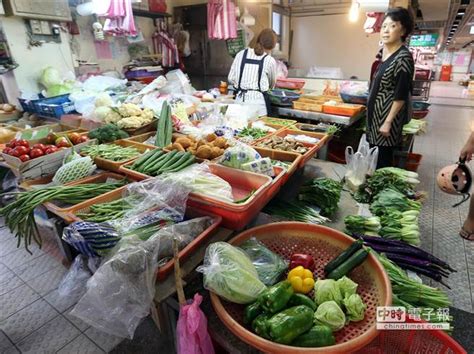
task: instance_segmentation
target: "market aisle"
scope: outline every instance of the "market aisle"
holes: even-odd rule
[[[470,133],[471,124],[474,120],[474,108],[439,105],[431,105],[428,117],[428,133],[415,138],[414,152],[424,155],[419,170],[421,182],[420,190],[428,191],[428,198],[423,208],[420,220],[422,239],[422,247],[445,260],[459,272],[451,274],[448,282],[452,289],[448,291],[454,307],[473,313],[474,309],[474,300],[473,296],[474,286],[474,243],[461,239],[458,233],[468,210],[468,202],[457,208],[452,208],[453,203],[459,201],[459,197],[451,196],[440,191],[436,185],[436,174],[442,167],[455,162],[463,145]]]
[[[59,261],[57,245],[45,242],[42,250],[32,245],[33,256],[29,254],[22,248],[16,249],[16,240],[0,220],[0,353],[74,353],[99,353],[108,352],[114,348],[122,339],[105,334],[96,330],[69,314],[72,307],[79,299],[72,297],[65,298],[58,295],[57,287],[67,270]]]

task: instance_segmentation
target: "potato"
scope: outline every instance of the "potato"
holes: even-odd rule
[[[15,109],[15,107],[9,104],[5,104],[4,103],[3,108],[4,111],[10,113],[8,112],[13,112]]]
[[[221,149],[218,147],[213,147],[211,151],[212,151],[212,155],[211,158],[213,159],[219,157],[221,154]]]
[[[217,140],[217,138],[216,134],[212,133],[214,134],[209,134],[206,139],[209,142],[211,142],[215,140],[216,138]]]
[[[222,137],[220,137],[216,139],[213,143],[214,146],[221,148],[225,147],[225,146],[227,143],[226,139]]]
[[[192,144],[192,143],[188,138],[184,137],[179,137],[181,138],[176,139],[175,143],[177,143],[181,145],[185,149],[191,146]]]
[[[181,144],[177,143],[173,143],[171,147],[171,150],[175,150],[185,152],[185,150]]]
[[[198,141],[197,146],[198,147],[202,146],[207,144],[207,141],[202,139]]]
[[[202,145],[197,149],[196,156],[203,159],[210,159],[212,155],[212,151],[210,147],[206,145]]]

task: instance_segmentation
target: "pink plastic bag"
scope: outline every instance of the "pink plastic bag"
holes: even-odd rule
[[[185,305],[181,308],[177,325],[177,340],[178,354],[215,354],[214,349],[209,335],[207,329],[207,320],[203,312],[199,307],[203,299],[200,294],[195,293],[193,303]]]

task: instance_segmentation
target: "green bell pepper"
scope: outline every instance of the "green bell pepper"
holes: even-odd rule
[[[316,325],[311,328],[308,332],[304,333],[298,337],[291,343],[293,346],[304,347],[322,347],[327,346],[334,345],[336,341],[331,329],[327,326],[323,325]]]
[[[271,313],[275,313],[280,311],[284,309],[294,292],[292,286],[290,282],[285,280],[276,284],[269,288],[265,291],[259,296],[258,300],[262,307],[264,311]]]
[[[263,312],[263,310],[259,302],[255,302],[251,304],[250,304],[245,307],[243,320],[245,324],[251,324],[254,319]]]
[[[253,320],[252,324],[252,328],[255,333],[262,337],[266,339],[270,339],[270,336],[268,330],[268,321],[272,315],[264,313],[259,315]]]
[[[270,337],[273,341],[284,344],[289,344],[296,338],[310,329],[314,325],[312,324],[314,312],[311,308],[303,305],[292,307],[274,315],[267,321],[267,325]]]
[[[301,305],[304,305],[309,307],[314,311],[316,311],[317,307],[315,301],[310,298],[307,296],[303,294],[298,293],[294,293],[291,297],[287,305],[290,307]]]

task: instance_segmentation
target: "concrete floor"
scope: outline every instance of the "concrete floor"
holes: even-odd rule
[[[69,314],[72,307],[78,299],[60,297],[56,288],[67,270],[59,260],[59,253],[54,243],[46,244],[43,250],[35,249],[32,256],[28,254],[22,249],[18,250],[12,236],[0,220],[0,353],[94,353],[109,352],[120,343],[122,339],[99,332],[78,320]],[[454,336],[468,349],[472,349],[472,331],[474,307],[474,243],[463,240],[457,235],[468,209],[468,203],[454,210],[451,206],[460,198],[447,195],[439,191],[435,184],[436,173],[442,167],[456,161],[461,147],[469,134],[474,120],[474,109],[467,107],[432,105],[428,119],[429,125],[427,134],[416,138],[414,152],[422,154],[423,158],[419,171],[422,183],[419,188],[428,192],[429,196],[424,206],[421,220],[422,240],[422,247],[450,263],[458,272],[451,275],[448,282],[452,288],[448,293],[453,302],[454,307],[463,311],[456,312],[463,321],[456,320],[459,330]],[[137,340],[123,342],[116,348],[115,353],[134,353],[157,352],[157,346],[165,350],[159,352],[168,352],[148,320],[140,326],[136,334]]]

